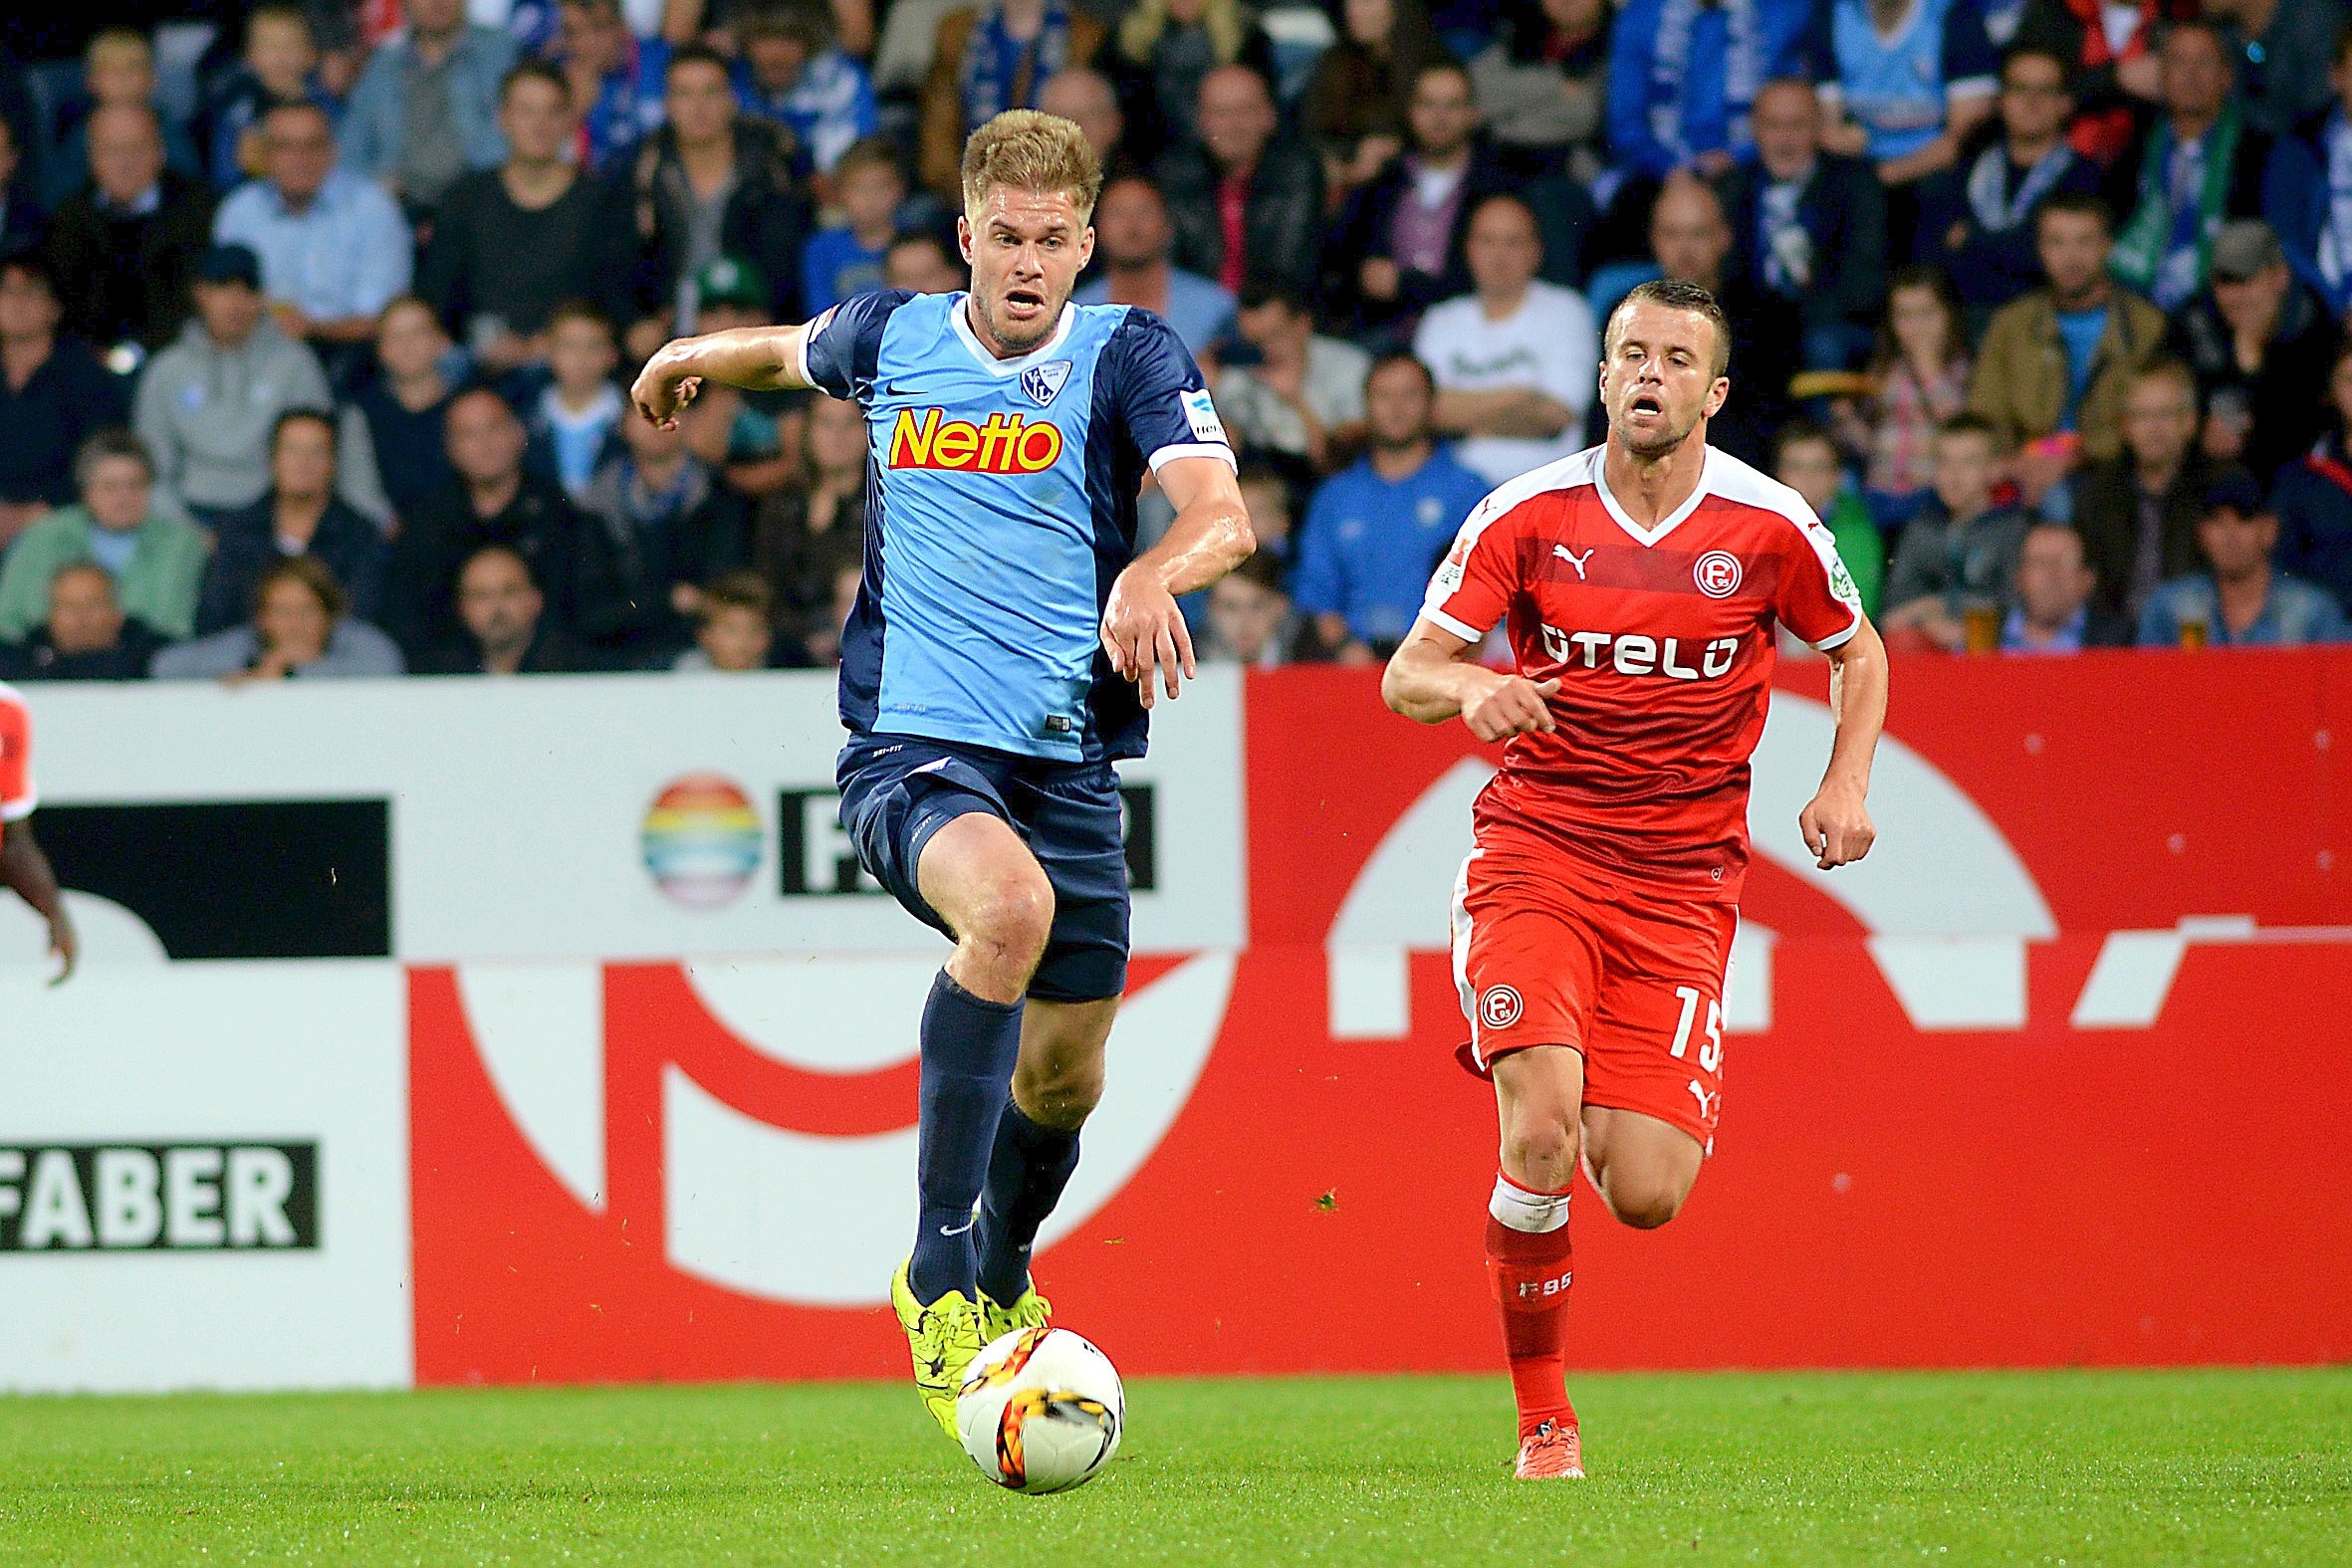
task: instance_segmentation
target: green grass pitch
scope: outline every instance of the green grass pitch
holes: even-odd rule
[[[1077,1493],[1028,1499],[993,1488],[921,1418],[910,1390],[876,1384],[428,1392],[405,1395],[0,1399],[0,1562],[13,1563],[2352,1563],[2352,1370],[2255,1371],[1620,1376],[1576,1379],[1592,1480],[1528,1486],[1508,1479],[1509,1399],[1501,1377],[1145,1381],[1130,1387],[1128,1438],[1110,1469]]]

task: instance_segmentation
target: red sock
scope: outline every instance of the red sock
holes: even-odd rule
[[[1547,1420],[1573,1424],[1574,1412],[1564,1390],[1564,1334],[1567,1297],[1572,1275],[1566,1193],[1534,1193],[1499,1175],[1486,1230],[1487,1269],[1500,1314],[1523,1440]]]

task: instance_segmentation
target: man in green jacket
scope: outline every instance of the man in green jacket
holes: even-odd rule
[[[0,641],[19,641],[46,616],[51,581],[64,566],[94,560],[115,579],[121,608],[171,639],[190,636],[210,543],[189,523],[160,514],[152,508],[153,466],[145,448],[127,431],[117,429],[95,433],[83,446],[75,463],[81,503],[44,515],[19,538],[0,568]]]

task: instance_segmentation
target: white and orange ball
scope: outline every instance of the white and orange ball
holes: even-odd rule
[[[1077,1333],[1058,1328],[1032,1328],[1005,1335],[986,1346],[968,1367],[959,1395],[956,1418],[963,1447],[985,1475],[1007,1488],[1033,1494],[1070,1489],[1095,1475],[1115,1454],[1123,1431],[1123,1390],[1116,1370],[1100,1350]]]

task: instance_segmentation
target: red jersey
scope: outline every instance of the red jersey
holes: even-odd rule
[[[29,713],[19,693],[4,683],[0,683],[0,823],[14,822],[30,815],[38,802],[30,769],[31,725]]]
[[[1636,525],[1608,490],[1600,446],[1536,469],[1499,488],[1471,513],[1433,578],[1422,613],[1438,626],[1476,642],[1503,619],[1521,675],[1560,681],[1548,704],[1557,732],[1515,736],[1473,815],[1480,843],[1537,840],[1566,853],[1601,885],[1736,901],[1749,858],[1746,823],[1751,759],[1766,716],[1778,623],[1824,650],[1849,639],[1861,622],[1858,594],[1828,534],[1799,494],[1729,455],[1709,448],[1694,496],[1652,530]]]

